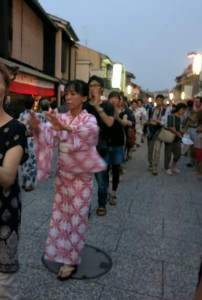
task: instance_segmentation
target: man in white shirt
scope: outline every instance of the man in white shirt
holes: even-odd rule
[[[148,152],[148,156],[149,166],[148,170],[151,171],[153,175],[157,175],[158,173],[157,169],[159,160],[160,158],[160,153],[162,142],[156,138],[156,135],[165,121],[163,117],[165,113],[165,109],[163,109],[163,105],[164,97],[162,94],[158,94],[155,99],[156,105],[153,109],[151,113],[151,116],[149,116],[148,123],[147,138]]]

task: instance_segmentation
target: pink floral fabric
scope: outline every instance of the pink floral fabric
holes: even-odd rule
[[[98,137],[98,128],[96,119],[85,111],[82,111],[77,117],[73,118],[70,112],[58,115],[62,122],[69,125],[73,128],[73,132],[59,131],[53,131],[49,123],[41,124],[38,138],[35,137],[36,143],[36,155],[38,163],[38,181],[42,181],[50,173],[52,166],[53,149],[58,143],[59,149],[59,155],[57,164],[57,168],[55,176],[55,190],[54,201],[49,230],[45,250],[45,259],[56,262],[72,265],[78,265],[81,260],[82,251],[87,228],[88,215],[93,185],[93,173],[106,169],[106,164],[99,155],[96,150],[96,146]]]

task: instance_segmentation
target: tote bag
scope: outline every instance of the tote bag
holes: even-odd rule
[[[168,143],[172,143],[174,140],[176,136],[175,133],[171,132],[171,131],[164,127],[163,126],[160,130],[159,134],[158,135],[158,139],[163,142]]]
[[[158,139],[163,142],[168,143],[172,143],[174,140],[176,136],[176,134],[172,132],[168,129],[166,127],[162,127],[160,130],[160,131],[158,135]],[[173,127],[175,127],[175,119],[173,116]]]

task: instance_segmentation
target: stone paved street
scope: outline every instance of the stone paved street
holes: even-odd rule
[[[96,205],[96,183],[92,201],[92,212],[89,222],[86,244],[95,246],[109,254],[113,261],[113,266],[110,272],[96,279],[84,280],[70,280],[66,282],[59,282],[54,274],[49,272],[43,265],[41,261],[48,228],[53,196],[53,174],[42,184],[38,186],[33,192],[28,193],[22,192],[23,212],[20,249],[20,288],[21,300],[134,300],[191,300],[195,288],[200,260],[199,259],[202,248],[202,199],[201,190],[202,182],[197,179],[202,177],[195,175],[192,169],[186,167],[186,157],[183,156],[179,165],[182,170],[182,174],[169,176],[164,174],[162,160],[159,170],[159,176],[155,176],[147,171],[146,148],[145,144],[132,154],[134,158],[127,163],[127,170],[119,184],[117,203],[115,207],[107,206],[108,211],[106,217],[97,217],[95,213]]]

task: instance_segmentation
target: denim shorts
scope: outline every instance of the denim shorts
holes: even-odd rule
[[[115,147],[110,147],[109,149],[109,153],[107,161],[108,165],[119,165],[123,163],[124,161],[124,146],[119,146]]]

